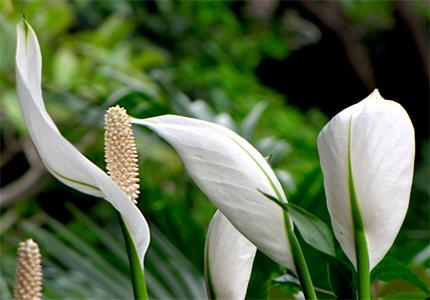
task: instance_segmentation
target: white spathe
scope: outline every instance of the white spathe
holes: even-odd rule
[[[173,146],[181,158],[189,174],[202,191],[233,225],[239,231],[260,250],[275,261],[295,272],[295,268],[285,226],[283,210],[276,204],[262,195],[260,191],[278,198],[283,201],[287,201],[281,186],[273,171],[260,153],[244,139],[232,131],[220,125],[196,119],[172,115],[164,115],[146,119],[131,119],[132,123],[139,124],[151,129]]]
[[[209,225],[205,245],[205,275],[207,291],[210,299],[211,292],[214,299],[223,300],[241,300],[245,299],[247,289],[257,248],[247,239],[242,234],[236,230],[226,217],[218,210],[214,215]]]
[[[16,82],[20,105],[28,131],[41,159],[49,171],[63,183],[84,193],[104,198],[116,208],[122,216],[128,228],[134,242],[142,267],[145,254],[149,244],[149,228],[142,214],[116,183],[104,172],[84,156],[71,144],[63,137],[46,111],[42,97],[41,80],[42,59],[40,49],[35,32],[24,19],[17,26],[16,73]]]
[[[354,248],[354,233],[351,210],[348,178],[348,152],[350,152],[352,179],[366,235],[371,269],[383,258],[393,243],[400,229],[407,211],[413,175],[415,149],[414,128],[406,112],[401,105],[393,101],[383,99],[376,89],[370,96],[336,115],[321,131],[318,138],[318,149],[324,177],[324,183],[328,208],[335,235],[342,248],[352,263],[356,266],[356,256]]]

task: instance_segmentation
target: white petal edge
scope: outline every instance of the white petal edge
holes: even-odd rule
[[[82,192],[95,196],[104,198],[112,204],[121,214],[129,230],[135,244],[142,268],[145,254],[149,244],[149,228],[145,219],[139,210],[111,178],[93,163],[84,156],[71,144],[63,137],[46,111],[42,97],[41,82],[41,56],[39,44],[35,33],[29,24],[23,20],[17,26],[16,73],[16,80],[20,106],[28,131],[41,159],[49,171],[57,178],[65,184]]]
[[[344,251],[355,267],[356,260],[348,181],[348,134],[350,125],[350,143],[352,174],[356,194],[366,235],[371,269],[384,257],[396,238],[407,212],[412,181],[415,149],[414,129],[408,115],[401,105],[393,101],[383,99],[376,89],[370,96],[358,103],[344,110],[334,117],[322,130],[318,138],[318,148],[323,172],[327,204],[335,234]]]
[[[240,233],[233,226],[223,214],[218,210],[214,215],[209,225],[205,245],[205,276],[208,295],[210,288],[214,294],[216,300],[241,300],[245,299],[247,289],[257,248]]]
[[[280,207],[261,194],[259,190],[287,201],[281,186],[273,171],[259,152],[244,139],[232,131],[222,126],[205,121],[173,115],[164,115],[146,119],[138,119],[130,118],[132,123],[142,125],[153,130],[170,144],[178,153],[191,177],[201,190],[230,221],[236,229],[240,232],[260,250],[275,261],[295,272],[295,268],[285,226],[283,211]]]

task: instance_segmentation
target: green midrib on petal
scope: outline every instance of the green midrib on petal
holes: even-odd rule
[[[269,183],[273,189],[277,197],[282,201],[283,201],[283,198],[281,193],[276,187],[276,186],[262,166],[259,163],[241,144],[233,138],[229,136],[230,139],[236,144],[252,159],[262,172],[265,176]]]
[[[351,147],[351,135],[352,119],[350,117],[348,129],[348,178],[349,194],[354,233],[354,240],[356,259],[358,278],[358,299],[371,299],[370,290],[370,266],[366,235],[364,225],[362,219],[355,188],[352,170]]]
[[[280,192],[276,187],[274,183],[270,178],[270,177],[264,169],[252,155],[241,144],[232,137],[228,135],[227,136],[227,137],[242,149],[255,163],[265,176],[269,183],[273,189],[277,197],[281,200],[283,200],[282,194]],[[158,124],[162,124],[155,121],[149,120],[143,120],[149,123]],[[185,125],[179,124],[175,124],[175,126],[187,126]],[[136,123],[139,124],[146,126],[145,125],[140,123]],[[139,120],[141,119],[137,119],[135,120]],[[155,127],[155,131],[157,131],[156,129]],[[150,127],[152,126],[147,126]]]
[[[51,173],[52,173],[56,176],[71,183],[78,185],[81,185],[88,188],[93,189],[97,191],[102,191],[97,187],[92,185],[79,181],[72,179],[69,178],[64,176],[52,169],[48,167],[47,167]]]
[[[255,163],[259,168],[265,176],[275,193],[277,197],[280,201],[284,201],[281,193],[276,187],[275,183],[273,182],[268,174],[255,158],[237,141],[233,138],[229,137],[232,141],[238,145]],[[297,242],[291,237],[294,235],[293,228],[289,219],[289,217],[288,213],[283,213],[284,217],[285,227],[286,228],[287,236],[286,236],[289,241],[291,246]]]
[[[28,38],[28,34],[30,29],[30,25],[28,23],[25,19],[24,17],[23,19],[23,23],[25,38],[25,47],[27,50]]]

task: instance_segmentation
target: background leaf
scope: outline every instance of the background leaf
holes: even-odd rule
[[[375,268],[371,274],[371,279],[376,280],[389,281],[395,279],[402,279],[412,284],[420,289],[428,295],[426,296],[430,296],[430,289],[428,285],[422,281],[404,264],[398,261],[394,257],[386,256]]]

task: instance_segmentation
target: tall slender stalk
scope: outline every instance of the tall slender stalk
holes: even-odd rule
[[[363,300],[371,300],[370,276],[369,263],[369,258],[367,248],[366,238],[363,230],[356,230],[355,235],[355,240],[357,261],[358,285],[357,283],[358,289],[358,299]]]
[[[298,240],[296,236],[292,225],[289,219],[288,213],[284,210],[284,217],[286,229],[288,235],[288,239],[290,244],[297,273],[306,300],[316,300],[317,298],[311,277],[300,245]]]
[[[109,175],[124,192],[128,196],[129,200],[136,204],[139,194],[139,171],[137,150],[133,133],[126,110],[117,105],[107,109],[105,116],[105,157],[107,170]],[[133,288],[134,295],[136,300],[144,300],[148,299],[143,267],[138,254],[137,250],[126,223],[120,214],[118,214],[126,246],[128,257]]]
[[[142,269],[140,261],[136,251],[136,249],[126,224],[120,214],[118,214],[119,219],[126,246],[128,257],[131,275],[134,296],[135,300],[147,300],[148,298],[147,290],[145,280],[144,273]]]
[[[274,202],[278,205],[283,209],[285,226],[293,257],[294,262],[299,279],[305,298],[309,300],[315,300],[317,299],[314,286],[311,277],[299,242],[294,232],[293,224],[290,221],[288,213],[288,207],[286,203],[280,200],[281,198],[279,193],[275,188],[275,192],[277,193],[278,198],[277,198],[259,190],[260,194],[261,193],[270,200]]]

